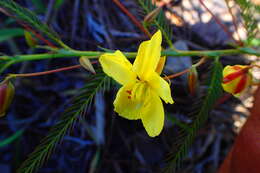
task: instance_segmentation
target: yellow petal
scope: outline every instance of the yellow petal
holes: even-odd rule
[[[160,59],[161,51],[161,46],[162,38],[161,31],[159,30],[152,36],[151,40],[142,42],[138,50],[137,56],[133,66],[133,69],[142,80],[146,80],[149,76],[151,73],[155,71],[157,66]]]
[[[123,54],[122,52],[118,50],[114,53],[106,53],[100,56],[99,61],[102,67],[104,72],[109,76],[111,77],[119,83],[123,85],[135,81],[136,77],[135,73],[132,70],[132,65]]]
[[[160,75],[162,73],[164,65],[165,65],[166,57],[167,56],[162,56],[164,57],[161,57],[155,71]]]
[[[155,72],[154,71],[150,77],[149,76],[148,83],[149,85],[156,93],[158,95],[167,103],[173,104],[174,102],[171,95],[171,90],[169,84],[161,77]]]
[[[141,118],[143,125],[145,128],[147,132],[150,137],[154,137],[159,135],[163,128],[164,122],[164,112],[163,105],[161,100],[157,94],[151,90],[150,92],[149,101],[144,104],[146,104],[142,110],[142,116]]]
[[[114,110],[121,116],[127,119],[131,120],[135,120],[140,119],[141,115],[141,109],[143,105],[143,102],[139,102],[141,101],[139,100],[134,99],[133,93],[134,88],[136,88],[136,84],[132,84],[128,85],[121,87],[116,96],[116,98],[114,101]],[[142,94],[143,93],[138,93],[138,95]]]

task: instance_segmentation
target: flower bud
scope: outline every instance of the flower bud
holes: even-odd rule
[[[197,70],[195,66],[192,66],[188,74],[188,85],[189,91],[191,95],[195,95],[195,92],[197,87],[198,79],[198,75]]]
[[[32,37],[31,33],[25,30],[24,33],[25,39],[28,46],[32,48],[35,48],[37,44],[37,40],[36,39]]]
[[[238,96],[252,83],[252,76],[250,72],[249,73],[250,66],[242,65],[236,65],[232,66],[226,66],[223,71],[223,77],[222,86],[225,91],[237,97]]]
[[[167,56],[162,56],[164,57],[161,57],[158,63],[155,71],[160,75],[162,73],[164,65],[165,65],[166,57]]]
[[[93,66],[92,65],[88,57],[83,56],[79,58],[80,65],[86,69],[87,70],[93,73],[93,74],[97,74],[96,73]]]
[[[15,89],[12,83],[8,80],[1,82],[0,85],[0,117],[4,116],[11,103],[12,102],[15,91]]]
[[[149,24],[153,22],[160,12],[162,8],[163,7],[158,7],[156,8],[148,14],[145,16],[144,21],[145,23]]]

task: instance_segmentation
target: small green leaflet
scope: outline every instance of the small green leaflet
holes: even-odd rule
[[[0,141],[0,148],[4,147],[12,143],[13,142],[23,134],[24,130],[20,130],[18,131],[11,136],[2,141]]]
[[[19,28],[9,28],[7,29],[0,29],[0,42],[1,42],[11,39],[15,37],[24,36],[24,30]]]

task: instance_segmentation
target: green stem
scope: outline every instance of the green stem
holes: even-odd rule
[[[53,53],[32,54],[30,55],[16,55],[12,57],[8,56],[0,56],[0,60],[9,60],[5,65],[0,72],[0,73],[10,66],[17,63],[28,61],[42,60],[46,59],[63,58],[68,58],[86,56],[90,58],[91,59],[96,58],[106,52],[94,51],[89,51],[67,50],[63,49]],[[248,48],[240,48],[238,49],[214,50],[198,51],[184,51],[166,50],[162,51],[162,56],[170,56],[174,57],[185,56],[206,56],[210,58],[214,58],[220,56],[229,55],[244,54],[248,54],[258,56],[260,56],[260,52],[258,52],[252,49]],[[135,58],[137,54],[136,52],[124,52],[125,56],[128,58]]]
[[[210,58],[214,58],[220,56],[229,55],[244,54],[248,54],[258,56],[260,56],[260,52],[257,52],[252,49],[227,49],[225,50],[215,50],[197,51],[178,51],[166,50],[162,52],[162,56],[205,56]]]
[[[71,50],[71,48],[65,44],[65,43],[60,40],[56,40],[56,42],[60,44],[60,47],[61,45],[64,49]]]

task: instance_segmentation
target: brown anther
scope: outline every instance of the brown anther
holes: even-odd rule
[[[131,90],[126,90],[126,91],[130,96],[132,92]]]

